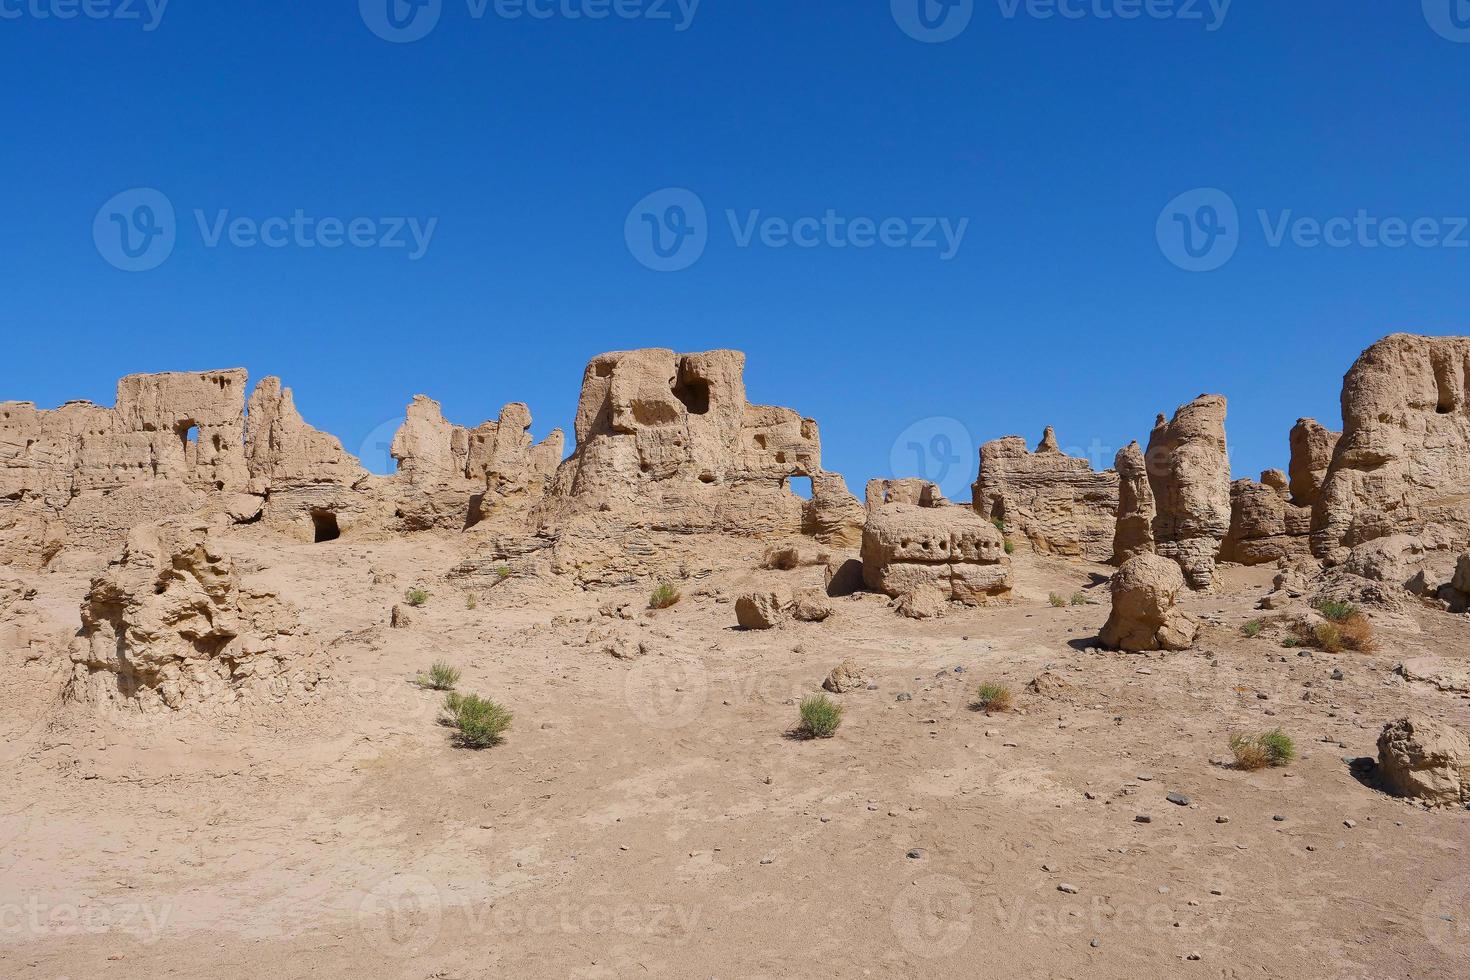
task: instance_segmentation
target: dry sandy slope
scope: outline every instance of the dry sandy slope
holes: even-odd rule
[[[48,666],[7,664],[4,777],[0,777],[0,977],[949,977],[1448,977],[1470,972],[1470,813],[1420,811],[1354,779],[1342,757],[1372,754],[1381,723],[1413,706],[1470,729],[1470,701],[1406,684],[1390,673],[1398,659],[1427,649],[1470,660],[1470,620],[1423,611],[1424,633],[1387,634],[1380,654],[1301,657],[1237,634],[1262,590],[1260,576],[1236,571],[1228,594],[1189,600],[1192,611],[1218,617],[1196,652],[1145,657],[1087,651],[1107,611],[1102,568],[1020,560],[1020,603],[919,624],[896,616],[879,596],[838,599],[832,620],[764,633],[736,632],[731,597],[746,585],[817,583],[818,570],[756,571],[757,545],[693,541],[690,564],[713,572],[685,583],[682,603],[638,622],[655,652],[637,661],[615,660],[583,642],[608,594],[515,578],[481,593],[475,610],[443,575],[463,556],[451,539],[292,547],[241,531],[230,548],[293,600],[329,651],[328,678],[307,702],[266,706],[242,718],[138,724],[57,709]],[[440,657],[465,668],[461,688],[497,696],[517,714],[509,742],[482,753],[454,749],[435,721],[439,699],[408,681]],[[870,667],[879,689],[846,695],[847,721],[830,742],[788,739],[798,699],[846,655]],[[1304,757],[1289,768],[1246,774],[1217,765],[1230,732],[1281,725],[1296,735]],[[966,707],[980,680],[1005,679],[1016,691],[1048,668],[1066,683],[1054,696],[1020,694],[1021,713],[989,718]],[[86,581],[81,573],[36,577],[46,608],[68,616]],[[410,629],[388,629],[387,612],[406,587],[423,582],[434,596]],[[1084,589],[1103,604],[1053,610],[1044,597]],[[645,585],[615,595],[643,604]]]

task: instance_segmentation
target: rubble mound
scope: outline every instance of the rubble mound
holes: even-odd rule
[[[72,650],[74,669],[68,695],[74,699],[106,703],[146,713],[236,705],[255,696],[279,697],[296,689],[311,689],[317,680],[314,644],[301,635],[294,610],[280,595],[244,586],[232,559],[214,547],[206,529],[145,526],[132,531],[120,557],[94,580],[81,609],[82,627]]]
[[[1387,723],[1378,739],[1379,764],[1378,771],[1385,787],[1397,794],[1432,806],[1470,803],[1470,739],[1454,728],[1422,716],[1410,716]]]
[[[1184,576],[1175,562],[1159,556],[1145,554],[1134,557],[1124,564],[1111,580],[1112,611],[1100,634],[1101,644],[1110,648],[1130,651],[1185,650],[1192,646],[1199,630],[1197,620],[1175,607],[1178,597],[1186,587]]]

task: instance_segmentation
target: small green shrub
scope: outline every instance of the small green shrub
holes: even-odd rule
[[[477,609],[477,598],[474,593],[468,592],[466,595],[466,609],[471,611]]]
[[[678,603],[682,597],[680,590],[675,586],[669,583],[661,583],[652,592],[649,602],[649,609],[666,609]]]
[[[1005,521],[999,517],[992,517],[992,525],[1003,534],[1007,533],[1007,526]]]
[[[809,738],[831,738],[842,722],[844,709],[825,695],[814,695],[803,699],[800,705],[800,723],[797,730],[800,735]]]
[[[1070,605],[1075,606],[1080,606],[1089,604],[1089,600],[1083,592],[1079,591],[1071,596],[1069,600]]]
[[[1355,605],[1349,602],[1329,600],[1320,600],[1313,605],[1323,617],[1333,623],[1342,623],[1358,615],[1359,611]]]
[[[1056,593],[1050,593],[1048,599],[1051,606],[1055,608],[1061,608],[1065,606],[1066,602],[1061,596]]]
[[[411,606],[416,608],[424,606],[429,600],[429,593],[422,589],[418,588],[410,588],[405,595],[405,601]]]
[[[442,661],[438,661],[433,664],[427,674],[420,674],[417,680],[418,685],[430,690],[444,691],[452,691],[457,684],[461,676],[460,670]]]
[[[1014,543],[1007,538],[1004,543],[1004,550],[1007,555],[1012,555],[1014,552]]]
[[[1280,728],[1253,735],[1233,735],[1229,743],[1239,769],[1250,771],[1256,770],[1271,766],[1283,766],[1294,760],[1297,755],[1294,741]]]
[[[981,685],[978,690],[976,699],[972,706],[975,710],[990,713],[1006,712],[1011,709],[1013,702],[1012,694],[1009,688],[1003,684],[987,682]]]
[[[450,692],[445,699],[445,723],[455,730],[453,736],[455,743],[463,747],[481,749],[498,745],[504,740],[504,732],[510,727],[513,715],[495,702],[473,694],[463,695]]]
[[[1241,628],[1241,634],[1248,638],[1255,638],[1260,634],[1264,626],[1263,620],[1257,619],[1243,624]]]
[[[512,570],[508,567],[503,566],[496,569],[496,574],[501,581],[508,579],[512,574]]]

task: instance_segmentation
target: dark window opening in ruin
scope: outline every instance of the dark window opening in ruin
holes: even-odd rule
[[[811,500],[813,493],[811,477],[790,477],[785,480],[785,487],[797,497],[804,500]]]
[[[314,528],[314,542],[319,543],[331,542],[340,538],[340,530],[335,513],[327,510],[312,510],[311,515]]]
[[[764,449],[767,447],[767,440],[765,434],[754,434],[754,442],[757,448]]]
[[[695,415],[703,415],[708,413],[710,409],[710,387],[708,382],[702,379],[690,377],[683,379],[673,387],[673,393],[683,404],[689,413]]]
[[[596,376],[600,378],[605,378],[610,377],[613,371],[612,363],[600,362],[596,364],[595,371]]]
[[[1451,364],[1447,358],[1435,359],[1433,366],[1435,376],[1437,392],[1437,403],[1436,410],[1438,414],[1449,414],[1458,408],[1459,396],[1456,386]]]

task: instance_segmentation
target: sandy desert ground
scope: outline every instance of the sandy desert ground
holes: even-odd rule
[[[145,720],[58,703],[59,678],[46,661],[6,663],[0,816],[0,975],[17,978],[298,977],[1141,977],[1442,978],[1470,973],[1470,822],[1462,809],[1426,810],[1383,793],[1348,763],[1373,754],[1381,725],[1413,708],[1470,729],[1470,700],[1395,675],[1399,661],[1428,651],[1470,660],[1470,619],[1425,608],[1381,629],[1374,655],[1289,650],[1239,633],[1269,585],[1271,569],[1226,568],[1220,594],[1186,596],[1183,607],[1207,620],[1196,650],[1135,655],[1096,649],[1112,568],[1017,554],[1015,604],[915,622],[895,615],[883,595],[837,598],[831,619],[754,633],[734,628],[733,598],[748,587],[822,585],[822,568],[760,569],[760,543],[692,537],[679,604],[649,613],[647,586],[595,593],[519,573],[477,593],[473,609],[449,572],[465,555],[455,535],[304,545],[244,525],[222,538],[250,580],[281,590],[328,652],[317,687],[229,718]],[[516,714],[508,741],[486,752],[455,748],[437,719],[442,696],[416,687],[414,676],[442,658],[463,668],[461,688],[497,697]],[[847,656],[868,668],[876,688],[838,695],[848,713],[835,739],[792,739],[797,703]],[[1282,726],[1303,750],[1296,764],[1247,774],[1227,766],[1229,734]],[[38,590],[35,607],[71,630],[90,574],[82,567],[19,574]],[[588,643],[623,600],[648,654],[621,660]],[[997,716],[970,710],[976,685],[1001,680],[1017,692],[1017,711]],[[407,628],[389,628],[389,610],[415,585],[432,595]],[[1052,608],[1051,593],[1088,595],[1090,604]]]

